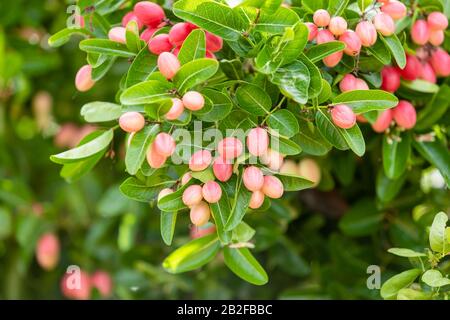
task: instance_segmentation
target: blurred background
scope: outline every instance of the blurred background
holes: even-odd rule
[[[78,93],[74,87],[74,75],[85,62],[85,55],[78,50],[78,38],[58,49],[51,49],[47,44],[48,37],[66,25],[68,0],[17,0],[2,2],[0,9],[0,286],[0,299],[63,299],[60,283],[68,265],[76,265],[91,274],[101,270],[111,278],[111,290],[104,296],[96,289],[90,298],[137,299],[231,299],[285,299],[379,299],[379,291],[367,289],[367,266],[376,265],[381,268],[383,281],[396,273],[410,267],[407,259],[400,259],[386,252],[389,247],[404,247],[421,250],[427,246],[427,229],[436,212],[450,208],[450,199],[438,171],[421,162],[396,189],[376,190],[374,181],[380,168],[380,136],[367,131],[369,153],[361,160],[349,152],[332,151],[329,155],[314,158],[321,168],[321,181],[317,189],[290,194],[263,213],[248,217],[256,231],[255,252],[270,277],[268,285],[257,287],[244,282],[227,270],[220,257],[200,270],[179,275],[167,274],[160,263],[175,248],[188,241],[190,236],[188,217],[181,214],[172,247],[167,247],[160,238],[159,211],[151,206],[130,200],[121,195],[118,186],[125,177],[123,158],[123,137],[119,137],[109,155],[92,171],[79,180],[69,183],[59,176],[60,167],[49,161],[49,156],[76,145],[93,128],[83,124],[79,112],[82,105],[90,101],[112,101],[127,61],[117,65],[88,93]],[[60,247],[60,257],[55,268],[47,270],[38,263],[35,254],[39,239],[48,232],[56,236]],[[448,111],[443,121],[448,121]]]

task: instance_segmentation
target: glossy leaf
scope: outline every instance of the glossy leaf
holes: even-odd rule
[[[224,259],[225,263],[229,269],[239,277],[255,285],[263,285],[268,282],[268,278],[267,274],[260,264],[253,256],[247,248],[234,248],[224,247]]]

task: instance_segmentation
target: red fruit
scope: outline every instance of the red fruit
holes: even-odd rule
[[[183,175],[181,179],[181,185],[183,186],[189,182],[192,178],[192,176],[191,171],[190,173],[189,171],[184,174]]]
[[[183,106],[192,111],[196,111],[200,110],[204,107],[205,101],[203,97],[199,92],[193,91],[189,91],[184,94],[182,98]]]
[[[313,18],[314,23],[319,27],[327,27],[330,22],[330,15],[327,11],[323,9],[319,9],[314,13]]]
[[[153,35],[158,29],[156,28],[146,28],[141,34],[139,38],[147,43],[148,43],[151,38]]]
[[[179,118],[183,112],[184,110],[184,106],[181,100],[177,98],[172,98],[172,106],[168,112],[166,113],[165,118],[168,120],[175,120]]]
[[[175,141],[171,135],[163,132],[160,132],[156,137],[153,143],[156,151],[157,152],[161,155],[168,157],[172,155],[175,150],[176,146],[176,145]]]
[[[436,80],[436,75],[433,69],[430,64],[431,63],[425,62],[427,63],[422,64],[422,72],[420,76],[420,79],[422,79],[432,83],[436,83],[437,79]]]
[[[209,51],[206,51],[205,57],[211,59],[215,59],[217,60],[216,56],[214,55],[215,54]]]
[[[254,166],[250,166],[245,169],[243,173],[243,182],[246,188],[250,191],[257,191],[261,189],[264,183],[264,176],[260,168]]]
[[[409,80],[411,81],[416,79],[422,72],[421,67],[422,69],[422,66],[420,62],[417,58],[416,56],[408,55],[406,55],[406,65],[404,69],[399,69],[399,71],[401,75],[405,80]]]
[[[92,78],[92,69],[91,65],[84,65],[84,66],[80,68],[76,75],[75,80],[75,85],[78,91],[83,92],[90,90],[95,84],[95,82]]]
[[[274,150],[270,149],[267,149],[266,153],[260,156],[261,163],[265,165],[270,169],[274,171],[279,171],[282,166],[283,166],[284,160],[283,156],[278,152]]]
[[[340,87],[341,92],[345,92],[355,90],[368,90],[369,88],[366,82],[362,79],[357,78],[355,77],[351,74],[346,74],[339,84],[339,89]]]
[[[429,38],[428,40],[433,46],[437,46],[441,45],[444,41],[445,37],[444,31],[442,30],[430,30],[429,34]]]
[[[267,196],[274,199],[281,198],[284,192],[284,188],[282,183],[277,177],[273,176],[265,176],[264,179],[264,183],[261,191]]]
[[[221,50],[223,46],[223,42],[222,38],[219,37],[208,32],[205,33],[206,39],[206,50],[212,52],[216,52]]]
[[[145,118],[138,112],[127,112],[123,114],[122,114],[119,119],[119,125],[121,129],[128,133],[140,131],[145,125]]]
[[[167,159],[167,157],[160,154],[155,150],[155,148],[154,144],[151,144],[148,149],[147,151],[146,158],[148,163],[151,168],[158,169],[162,167],[165,163]]]
[[[203,197],[202,191],[202,187],[198,185],[191,185],[185,189],[182,196],[182,200],[185,205],[189,207],[199,204],[202,201]]]
[[[92,286],[98,290],[101,296],[105,298],[110,296],[112,292],[113,283],[109,273],[108,273],[104,271],[96,271],[91,277],[90,281],[91,279]]]
[[[333,35],[330,31],[326,29],[323,29],[317,32],[316,40],[317,44],[320,44],[330,42],[335,40],[334,36]]]
[[[190,229],[190,235],[191,239],[195,239],[203,237],[207,235],[212,234],[216,232],[216,228],[215,225],[211,224],[206,224],[201,227],[193,226]]]
[[[176,74],[180,68],[180,63],[177,57],[173,54],[169,52],[164,52],[159,55],[157,62],[158,67],[160,72],[164,77],[168,79],[172,79]]]
[[[152,2],[146,1],[142,1],[137,3],[134,7],[134,12],[138,19],[145,25],[153,27],[157,27],[165,18],[165,14],[163,9],[157,4]]]
[[[181,47],[177,47],[171,52],[177,57],[178,57]]]
[[[174,192],[173,190],[169,188],[164,188],[166,189],[162,189],[159,193],[157,199],[157,201],[161,201],[159,200],[161,199],[167,195],[172,193]]]
[[[209,203],[217,203],[221,198],[222,194],[222,190],[220,186],[217,182],[213,181],[208,181],[203,185],[202,190],[202,194],[204,199]]]
[[[125,44],[126,42],[126,29],[123,27],[114,27],[110,29],[108,35],[109,40],[120,43]]]
[[[61,290],[64,296],[71,299],[82,300],[86,300],[90,298],[91,290],[91,281],[89,276],[85,271],[80,270],[70,274],[69,273],[65,273],[61,281]]]
[[[427,22],[430,29],[437,30],[443,30],[447,29],[448,25],[448,20],[446,16],[442,13],[437,11],[429,14],[427,18]]]
[[[413,105],[407,101],[403,100],[402,99],[394,109],[393,107],[393,117],[398,126],[399,126],[405,129],[409,129],[413,128],[416,123],[416,111]]]
[[[263,192],[259,190],[252,193],[251,198],[249,203],[249,207],[252,209],[257,209],[261,207],[264,202],[265,196]]]
[[[213,167],[213,172],[216,178],[220,181],[224,182],[228,181],[231,177],[233,172],[233,166],[221,157],[219,157],[214,160]]]
[[[426,21],[424,20],[416,20],[416,21],[413,25],[411,31],[411,37],[414,43],[418,44],[419,45],[425,45],[428,41],[430,35],[428,25]]]
[[[60,246],[59,239],[52,233],[46,233],[40,237],[37,243],[36,250],[36,256],[38,263],[43,269],[47,270],[51,270],[55,268],[59,261],[60,251]]]
[[[207,203],[203,201],[200,202],[200,203],[192,207],[190,211],[190,218],[192,223],[196,226],[200,226],[204,225],[209,221],[210,215],[210,209]]]
[[[382,79],[381,89],[392,93],[396,91],[400,86],[400,74],[397,68],[391,66],[387,66],[382,69],[381,73]]]
[[[395,33],[395,23],[391,16],[385,13],[382,12],[375,15],[373,22],[376,29],[380,33],[385,36],[389,36]]]
[[[361,49],[361,41],[357,34],[353,31],[352,30],[348,30],[345,32],[339,37],[339,41],[341,41],[345,43],[346,47],[343,51],[348,55],[354,56],[358,55]]]
[[[377,32],[375,26],[369,21],[362,21],[357,24],[355,31],[359,38],[360,38],[362,46],[369,47],[375,44],[375,43],[377,39]]]
[[[228,160],[233,159],[238,157],[242,154],[243,150],[243,146],[242,142],[238,139],[233,137],[227,137],[222,140],[218,143],[217,150],[219,154],[223,159]]]
[[[159,55],[164,52],[170,52],[173,48],[173,47],[169,40],[169,36],[166,34],[158,34],[149,40],[148,45],[149,50],[154,54]]]
[[[267,131],[262,128],[258,127],[259,128],[254,128],[249,131],[246,142],[247,142],[247,147],[250,153],[251,154],[255,156],[259,156],[263,155],[267,151],[269,144],[269,137],[267,133]]]
[[[193,29],[192,28],[192,24],[184,22],[182,22],[174,25],[169,32],[169,39],[172,44],[172,45],[177,47],[182,45],[184,41],[188,36]]]
[[[436,75],[439,77],[446,77],[450,75],[450,57],[448,53],[444,50],[442,48],[438,48],[432,55],[429,62],[434,70]]]
[[[347,23],[345,19],[341,17],[338,16],[336,17],[331,18],[328,28],[331,32],[333,34],[336,36],[339,36],[343,34],[347,29]]]
[[[341,60],[343,56],[343,51],[342,51],[331,54],[323,59],[323,63],[328,67],[335,67]]]
[[[212,156],[210,151],[206,150],[199,150],[192,155],[189,162],[189,166],[190,170],[195,171],[202,171],[204,170],[211,164],[212,160]]]
[[[122,26],[125,27],[126,27],[129,22],[133,20],[134,22],[135,20],[138,26],[139,30],[142,29],[143,25],[144,25],[137,17],[134,13],[135,12],[128,12],[122,19]]]
[[[387,109],[382,112],[379,115],[377,119],[372,125],[372,127],[375,132],[381,133],[388,129],[389,128],[392,121],[392,111],[391,109]]]
[[[407,10],[406,6],[402,3],[399,1],[392,0],[382,5],[384,6],[381,7],[381,11],[389,15],[395,20],[401,19],[402,18],[406,16]]]
[[[317,35],[318,31],[318,30],[317,26],[313,23],[309,22],[306,22],[305,24],[308,28],[309,30],[308,41],[311,41],[315,39]]]
[[[345,104],[341,104],[333,107],[331,111],[331,116],[332,120],[336,126],[337,126],[344,129],[348,129],[354,126],[356,122],[356,116],[352,109],[346,105]]]

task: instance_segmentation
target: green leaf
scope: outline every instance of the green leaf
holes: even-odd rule
[[[406,81],[402,80],[401,83],[402,86],[412,90],[415,91],[425,93],[434,93],[438,92],[440,88],[438,85],[425,80],[419,79],[417,79],[413,81]]]
[[[271,98],[264,90],[257,86],[250,84],[245,84],[236,89],[236,99],[238,104],[240,108],[252,114],[261,116],[269,113],[272,106]]]
[[[311,62],[315,63],[332,54],[343,50],[345,49],[345,45],[343,42],[337,41],[332,41],[330,42],[329,42],[313,46],[305,53],[306,57],[310,59],[312,61]]]
[[[333,123],[329,115],[322,110],[317,110],[315,119],[317,128],[321,135],[331,144],[340,150],[344,150],[348,149],[348,146],[338,129]]]
[[[278,143],[272,143],[271,147],[273,149],[284,155],[296,155],[302,152],[302,148],[295,142],[290,140],[291,139],[286,138],[279,136],[281,137],[272,137],[272,142],[276,139],[277,139]]]
[[[444,212],[439,212],[434,218],[433,222],[430,229],[429,238],[430,246],[433,251],[438,252],[444,255],[448,253],[450,248],[450,244],[447,240],[446,233],[446,224],[448,221],[448,215]]]
[[[126,45],[120,43],[105,39],[87,39],[80,42],[79,46],[81,50],[90,53],[94,53],[120,57],[127,58],[131,58],[135,56],[135,53],[129,51]]]
[[[122,194],[131,199],[141,202],[145,202],[147,203],[153,200],[155,200],[161,190],[172,185],[174,181],[166,181],[152,186],[148,186],[136,178],[134,177],[128,177],[120,186],[120,190]],[[163,197],[165,198],[169,196]]]
[[[171,88],[168,84],[155,80],[149,80],[134,85],[129,88],[124,90],[120,97],[120,100],[123,105],[130,105],[151,104],[159,102],[172,97],[169,92]]]
[[[225,225],[225,230],[230,231],[237,227],[241,222],[244,217],[249,205],[252,194],[244,185],[241,178],[238,182],[238,187],[236,191],[234,200],[230,214]]]
[[[358,114],[368,112],[374,110],[382,110],[396,106],[398,103],[398,99],[392,94],[385,91],[379,90],[352,90],[340,94],[332,99],[332,105],[345,104],[352,108],[354,112]]]
[[[429,300],[433,297],[431,292],[424,292],[409,288],[404,288],[400,290],[399,289],[397,296],[397,300]]]
[[[157,70],[157,56],[153,54],[149,51],[147,47],[144,47],[137,55],[130,67],[127,74],[125,83],[125,87],[127,88],[144,81],[148,80],[150,75]]]
[[[84,105],[79,113],[84,117],[85,121],[93,123],[98,122],[106,122],[115,120],[119,118],[122,113],[121,106],[113,103],[105,102],[92,102]]]
[[[196,29],[191,32],[185,40],[179,52],[178,57],[179,60],[182,65],[187,63],[196,59],[204,58],[206,53],[206,47],[205,32],[200,29]]]
[[[299,125],[297,120],[295,116],[289,111],[285,109],[282,109],[270,114],[267,121],[268,125],[271,129],[276,131],[277,133],[281,135],[289,138],[295,135],[299,132]]]
[[[191,173],[191,176],[196,179],[204,183],[208,182],[209,181],[214,181],[215,179],[215,177],[211,168],[210,167],[202,171],[196,171]]]
[[[450,279],[446,278],[442,274],[439,270],[427,270],[422,276],[422,281],[426,284],[431,287],[440,287],[448,285],[450,285]]]
[[[60,172],[61,177],[65,179],[67,182],[72,183],[74,182],[83,176],[88,172],[93,169],[94,166],[103,158],[105,150],[87,158],[76,162],[64,164]]]
[[[383,219],[383,213],[380,213],[375,206],[374,202],[370,200],[360,200],[352,207],[343,216],[339,222],[339,227],[342,231],[345,234],[352,237],[356,237],[367,236],[375,233],[379,228]]]
[[[283,185],[285,191],[298,191],[314,187],[314,183],[302,177],[296,175],[286,174],[277,174],[275,175],[279,178]]]
[[[413,145],[416,150],[428,161],[432,164],[440,171],[446,182],[447,186],[450,186],[450,154],[448,148],[438,141],[430,142],[417,141],[413,140]]]
[[[386,46],[390,51],[398,66],[402,69],[406,66],[406,55],[402,45],[400,41],[396,35],[395,34],[391,36],[387,37],[385,37],[379,34],[380,39],[384,42]]]
[[[378,173],[376,181],[376,192],[378,197],[382,202],[386,203],[390,201],[395,198],[395,197],[401,189],[405,181],[406,176],[405,174],[394,180],[389,178],[384,174],[384,170],[380,169]]]
[[[252,284],[257,285],[263,285],[268,282],[268,278],[267,274],[260,264],[253,256],[247,248],[234,248],[224,247],[224,259],[225,263],[229,269],[239,277]]]
[[[409,133],[401,134],[401,141],[391,138],[387,135],[383,137],[383,145],[382,149],[383,161],[383,165],[386,176],[391,179],[396,179],[402,175],[405,171],[407,166],[407,162],[409,158],[411,150],[411,137]]]
[[[106,56],[106,57],[105,61],[98,66],[97,67],[93,67],[92,72],[92,78],[94,81],[98,81],[103,78],[112,67],[116,61],[116,57]]]
[[[193,184],[192,180],[188,183],[187,183],[176,191],[165,196],[160,199],[157,204],[158,208],[162,211],[169,212],[175,212],[187,208],[185,204],[184,204],[182,200],[182,196],[186,188]]]
[[[349,147],[354,153],[360,157],[364,156],[365,150],[365,141],[361,131],[358,125],[356,124],[351,128],[347,129],[337,128],[337,129],[346,142]]]
[[[231,100],[228,95],[219,91],[209,89],[205,89],[201,92],[212,101],[213,107],[211,111],[207,113],[199,115],[195,115],[201,120],[207,122],[213,122],[225,119],[229,115],[233,108],[233,104]]]
[[[333,16],[340,16],[348,6],[349,0],[329,0],[328,3],[328,12]]]
[[[160,224],[161,237],[166,245],[170,246],[172,242],[174,234],[177,217],[177,212],[167,212],[161,211]]]
[[[299,60],[303,62],[308,69],[309,70],[310,78],[310,84],[308,90],[308,98],[311,99],[319,96],[322,90],[323,83],[320,71],[316,65],[303,54],[299,55]]]
[[[421,273],[421,269],[412,269],[403,272],[392,277],[385,282],[382,286],[380,292],[382,299],[395,299],[399,291],[400,290],[411,285],[414,281]]]
[[[305,104],[308,99],[308,91],[310,83],[310,76],[308,68],[301,61],[296,61],[292,63],[279,68],[271,75],[271,80],[274,84],[278,85],[283,94],[297,102],[301,104]]]
[[[212,234],[207,236],[196,239],[184,245],[173,252],[164,260],[163,265],[164,269],[169,272],[175,274],[193,270],[199,268],[212,260],[218,252],[220,248],[220,243],[218,240],[216,235]]]
[[[275,13],[271,14],[262,11],[258,20],[255,26],[255,30],[259,32],[265,32],[273,34],[284,34],[285,28],[294,26],[299,20],[299,16],[292,10],[284,7],[280,7]]]
[[[229,199],[227,193],[221,185],[222,191],[222,196],[220,200],[216,203],[210,204],[211,213],[213,217],[217,229],[217,233],[221,242],[224,244],[228,244],[231,239],[231,232],[225,230],[225,226],[229,218],[230,212],[231,214],[231,209]]]
[[[379,61],[384,65],[386,65],[390,64],[391,60],[391,55],[389,49],[388,49],[383,41],[376,41],[374,45],[370,47],[367,47],[367,50]]]
[[[299,122],[300,129],[298,134],[291,139],[298,144],[302,149],[306,153],[311,155],[322,156],[326,154],[331,148],[331,145],[326,141],[324,139],[312,122],[304,121],[304,120]]]
[[[74,162],[85,159],[102,151],[108,147],[113,138],[113,128],[104,132],[100,135],[94,139],[85,144],[79,146],[73,149],[60,153],[56,155],[52,155],[50,158],[54,163],[64,164]]]
[[[255,235],[256,231],[247,224],[243,221],[233,229],[233,241],[236,242],[246,242],[250,241],[253,237]]]
[[[213,76],[217,72],[218,68],[218,62],[213,59],[203,58],[201,59],[197,59],[187,63],[181,67],[175,76],[173,80],[174,83],[178,89],[178,91],[182,94],[189,90],[191,88],[199,84],[204,82]]]
[[[426,256],[424,253],[418,252],[415,251],[407,248],[391,248],[387,250],[388,252],[398,256],[411,258],[418,257]]]
[[[139,53],[143,46],[144,46],[144,42],[140,39],[139,34],[139,30],[137,22],[134,20],[130,20],[127,25],[126,28],[126,45],[128,49],[132,52]]]
[[[450,104],[450,100],[448,98],[450,95],[450,86],[443,84],[438,91],[427,104],[424,108],[419,111],[417,117],[417,122],[415,126],[415,130],[426,130],[432,126],[435,123],[442,119],[444,115],[447,111]]]
[[[72,36],[77,34],[86,37],[90,36],[91,34],[89,31],[84,28],[65,28],[53,35],[48,39],[48,42],[49,46],[56,48],[61,46],[68,42]]]
[[[0,240],[4,240],[5,239],[10,235],[13,230],[13,225],[12,221],[13,221],[11,213],[4,208],[0,208]]]
[[[153,140],[160,129],[160,125],[154,124],[156,125],[146,126],[140,131],[134,134],[126,151],[125,162],[127,172],[131,175],[135,175],[141,167],[145,159],[148,148],[150,144]]]

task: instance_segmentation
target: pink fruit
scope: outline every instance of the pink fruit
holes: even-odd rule
[[[206,51],[205,58],[214,59],[218,60],[217,59],[215,55],[213,55],[215,54],[209,51]]]
[[[173,54],[169,52],[164,52],[159,55],[157,62],[158,67],[160,72],[164,77],[168,79],[172,79],[176,74],[180,68],[180,63],[177,57]]]
[[[203,185],[202,190],[202,194],[204,199],[209,203],[217,203],[221,198],[222,194],[222,190],[220,186],[217,182],[213,181],[208,181]]]
[[[169,36],[166,34],[158,34],[150,39],[148,43],[148,47],[150,51],[154,54],[158,55],[164,52],[170,52],[173,48],[173,47],[169,40]]]
[[[71,274],[65,273],[61,281],[61,290],[64,296],[71,299],[82,300],[86,300],[90,298],[91,292],[91,281],[89,276],[86,272],[81,270],[79,273],[75,273]]]
[[[344,51],[347,55],[354,56],[358,55],[361,49],[361,41],[357,34],[353,31],[352,30],[348,30],[342,34],[339,38],[339,41],[344,42],[346,46],[344,50]]]
[[[119,125],[121,129],[128,133],[135,132],[139,131],[143,129],[145,125],[145,119],[143,115],[138,112],[127,112],[121,115],[119,119]]]
[[[126,27],[129,22],[133,20],[133,21],[137,21],[136,22],[140,31],[141,28],[142,30],[143,24],[137,17],[134,13],[135,12],[128,12],[122,19],[122,27]]]
[[[450,57],[448,53],[444,50],[442,48],[438,48],[432,55],[429,62],[434,70],[436,75],[439,77],[446,77],[450,75]]]
[[[298,173],[298,167],[297,163],[294,160],[288,159],[284,161],[282,166],[280,169],[280,173],[282,174],[297,175]]]
[[[359,38],[360,38],[362,46],[369,47],[375,44],[375,43],[377,39],[377,32],[374,25],[369,21],[362,21],[357,24],[355,31]]]
[[[134,7],[134,12],[138,19],[144,24],[148,26],[155,27],[159,25],[165,18],[165,14],[163,9],[157,4],[152,2],[146,1],[142,1],[137,3]]]
[[[261,170],[257,167],[253,166],[249,166],[244,170],[243,175],[243,182],[246,188],[250,191],[257,191],[261,189],[264,183],[264,176]]]
[[[178,57],[181,47],[177,47],[171,52],[177,57]]]
[[[416,111],[413,105],[407,101],[403,100],[402,99],[394,109],[393,107],[393,117],[398,126],[399,126],[405,129],[409,129],[413,128],[416,123]]]
[[[335,40],[335,39],[333,35],[330,31],[326,29],[321,29],[323,30],[319,30],[317,34],[316,39],[317,44],[320,44],[330,42]]]
[[[151,168],[158,169],[162,167],[165,163],[167,159],[167,157],[160,154],[155,150],[155,148],[154,144],[151,144],[148,149],[147,151],[146,158],[148,163]]]
[[[321,171],[319,166],[315,160],[308,158],[304,158],[299,162],[298,169],[298,174],[301,176],[314,183],[314,187],[318,185],[321,179]]]
[[[191,239],[195,239],[203,237],[207,235],[212,234],[216,232],[216,228],[215,225],[211,224],[209,225],[203,225],[202,227],[192,226],[190,229],[190,235]]]
[[[406,6],[401,2],[399,1],[392,0],[382,5],[384,6],[381,7],[381,11],[387,14],[393,18],[395,20],[401,19],[402,18],[406,16],[407,10]]]
[[[411,31],[411,37],[413,41],[413,42],[419,45],[425,45],[428,41],[430,35],[428,26],[427,21],[419,19],[421,20],[416,20],[416,21],[413,25]]]
[[[341,17],[338,16],[336,17],[331,18],[328,28],[331,32],[333,34],[336,36],[339,36],[343,34],[347,29],[347,23],[345,19]]]
[[[59,239],[52,233],[46,233],[40,237],[37,243],[36,250],[36,256],[38,263],[43,269],[47,270],[51,270],[55,268],[59,261],[60,251],[60,246]]]
[[[265,176],[264,179],[264,183],[261,191],[267,196],[274,199],[281,198],[284,192],[284,188],[282,183],[277,177],[273,176]]]
[[[340,87],[341,92],[345,92],[355,90],[367,90],[369,89],[367,83],[363,80],[355,77],[351,74],[346,74],[339,84],[339,89]]]
[[[80,68],[76,75],[75,80],[75,85],[78,91],[83,92],[90,90],[95,84],[95,82],[92,78],[92,69],[91,65],[84,65],[84,66]]]
[[[416,56],[410,55],[406,55],[406,65],[404,69],[399,69],[400,74],[405,80],[409,80],[411,81],[416,79],[422,73],[421,68],[422,66],[420,62],[417,58]]]
[[[172,44],[177,47],[182,45],[184,41],[188,36],[193,29],[192,28],[192,24],[184,22],[182,22],[174,25],[169,32],[169,39]]]
[[[392,93],[396,91],[400,86],[400,74],[397,68],[391,66],[387,66],[382,69],[381,73],[382,79],[381,89]]]
[[[113,285],[111,277],[107,272],[99,270],[92,274],[91,279],[92,286],[98,290],[101,296],[105,298],[110,296],[112,292]]]
[[[200,226],[204,225],[209,221],[210,215],[210,209],[207,203],[203,201],[202,201],[196,205],[193,206],[190,211],[190,217],[192,224],[196,226]]]
[[[182,196],[182,200],[185,205],[189,207],[198,204],[202,201],[203,197],[202,192],[202,187],[198,185],[191,185],[185,189]]]
[[[181,179],[181,185],[183,186],[189,182],[192,178],[192,176],[191,171],[190,173],[189,171],[184,174],[183,175]]]
[[[367,84],[363,79],[357,78],[356,79],[355,85],[355,90],[369,90],[369,88]]]
[[[213,172],[216,178],[220,181],[224,182],[228,181],[231,177],[233,172],[233,166],[221,157],[219,157],[214,160],[213,167]]]
[[[110,29],[108,35],[109,40],[120,43],[125,44],[126,42],[126,29],[123,27],[114,27]]]
[[[249,206],[252,209],[257,209],[261,207],[263,205],[265,197],[264,193],[262,191],[258,190],[253,192],[250,199]]]
[[[354,126],[356,122],[356,116],[352,109],[346,105],[345,104],[341,104],[333,107],[331,111],[331,117],[334,124],[339,127],[344,129],[348,129]]]
[[[227,137],[222,140],[218,143],[217,150],[219,154],[223,159],[228,160],[233,159],[238,157],[242,154],[243,150],[243,146],[242,142],[238,139],[233,137]]]
[[[375,132],[381,133],[385,131],[389,128],[392,121],[392,111],[391,109],[387,109],[382,112],[379,115],[377,119],[372,125],[372,127]]]
[[[161,198],[165,197],[165,196],[174,192],[172,189],[168,188],[165,188],[161,190],[158,195],[157,200],[158,201],[160,201]]]
[[[380,33],[385,36],[389,36],[395,33],[395,23],[391,16],[385,13],[382,12],[375,15],[373,22],[376,29]]]
[[[147,44],[153,35],[158,29],[156,28],[146,28],[142,33],[141,32],[140,39],[145,41]]]
[[[445,37],[444,31],[442,30],[430,30],[429,34],[429,38],[428,40],[433,46],[437,46],[441,45],[444,41]]]
[[[432,83],[436,83],[437,79],[436,80],[436,75],[433,69],[430,64],[431,63],[425,62],[427,63],[422,64],[422,72],[420,76],[419,75],[420,79],[422,79]]]
[[[249,151],[249,153],[255,156],[259,156],[263,155],[267,151],[269,144],[269,137],[266,130],[262,128],[258,127],[250,130],[248,134],[246,142],[247,142],[247,147]]]
[[[175,141],[171,135],[163,132],[160,132],[156,137],[153,143],[156,151],[158,153],[161,155],[168,157],[172,155],[175,150],[176,146],[176,145]]]
[[[309,22],[306,22],[305,24],[308,28],[309,30],[308,41],[311,41],[315,39],[317,35],[318,31],[318,30],[317,26],[313,23]]]
[[[203,97],[199,92],[195,91],[189,91],[184,94],[182,98],[183,104],[186,108],[192,111],[196,111],[200,110],[204,107],[205,101]]]
[[[323,59],[323,63],[328,67],[335,67],[341,60],[343,56],[343,51],[339,51],[328,56]]]
[[[314,13],[313,18],[314,23],[319,27],[327,27],[330,22],[330,15],[327,11],[323,9],[319,9]]]
[[[210,151],[206,150],[199,150],[192,155],[189,162],[189,166],[190,170],[195,171],[202,171],[204,170],[211,164],[212,160],[212,156]]]
[[[261,163],[265,165],[270,169],[274,171],[279,171],[282,166],[284,161],[284,157],[278,152],[274,150],[270,149],[267,149],[266,153],[260,156]]]
[[[177,98],[172,98],[172,106],[168,112],[166,113],[165,118],[168,120],[175,120],[179,118],[182,114],[184,111],[184,106],[181,100]]]
[[[435,30],[443,30],[447,29],[448,25],[448,20],[446,16],[442,13],[437,11],[429,14],[427,18],[427,22],[430,29]]]
[[[223,41],[222,38],[212,34],[208,32],[205,33],[206,39],[206,47],[207,51],[213,52],[217,52],[221,50],[223,45]]]

